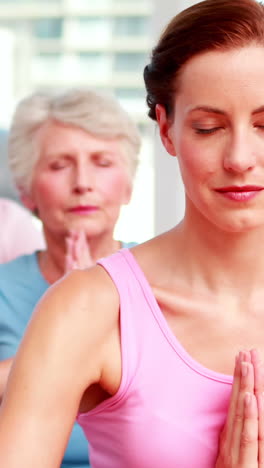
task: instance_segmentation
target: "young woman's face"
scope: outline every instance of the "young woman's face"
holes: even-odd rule
[[[250,229],[264,224],[264,48],[254,46],[241,49],[222,52],[211,51],[192,58],[184,67],[181,75],[179,92],[176,97],[174,115],[170,121],[166,117],[164,109],[158,106],[157,113],[162,140],[168,152],[178,157],[186,192],[187,210],[194,210],[203,218],[228,231],[241,231]]]
[[[32,202],[37,210],[40,218],[43,222],[45,230],[58,235],[66,235],[71,229],[75,230],[84,229],[89,236],[96,236],[106,233],[112,233],[119,214],[121,205],[129,202],[131,191],[131,180],[126,159],[122,152],[122,147],[119,140],[104,139],[91,135],[79,128],[54,122],[50,122],[41,127],[37,135],[36,143],[41,152],[34,170],[31,195]]]

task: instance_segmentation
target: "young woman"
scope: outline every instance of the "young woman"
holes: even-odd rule
[[[115,100],[89,90],[71,90],[58,94],[50,93],[34,94],[23,100],[19,105],[14,116],[9,137],[9,159],[15,181],[20,192],[21,198],[26,206],[37,214],[42,221],[47,248],[29,255],[23,256],[0,267],[0,402],[4,390],[12,361],[36,303],[52,283],[59,279],[69,270],[93,266],[99,257],[110,254],[126,245],[114,239],[114,230],[121,206],[129,201],[136,167],[140,142],[138,130],[128,115]],[[89,466],[87,444],[83,433],[79,425],[75,424],[61,467],[87,468]]]
[[[11,373],[0,417],[0,460],[5,468],[25,467],[54,468],[58,466],[76,415],[91,445],[91,463],[94,468],[194,468],[255,468],[264,466],[263,443],[264,439],[263,368],[261,361],[264,351],[263,329],[264,325],[264,258],[259,251],[264,240],[264,9],[256,0],[206,0],[184,11],[171,21],[153,52],[151,62],[144,70],[150,116],[158,121],[161,138],[167,151],[179,160],[186,193],[186,212],[183,221],[172,230],[146,243],[103,259],[91,270],[74,272],[52,287],[40,302],[25,335]],[[33,443],[27,447],[29,437]]]

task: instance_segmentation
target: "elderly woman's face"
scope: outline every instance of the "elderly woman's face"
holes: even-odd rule
[[[191,59],[182,70],[179,92],[175,99],[175,112],[172,121],[167,119],[163,108],[160,105],[157,111],[161,134],[164,144],[169,152],[178,157],[186,193],[187,210],[193,219],[200,217],[200,221],[212,223],[227,231],[242,231],[263,225],[264,219],[264,48],[252,46],[241,49],[226,51],[214,51],[202,54]]]
[[[121,205],[129,202],[131,193],[131,181],[126,161],[122,151],[121,143],[117,140],[108,140],[93,136],[81,129],[71,126],[51,122],[44,125],[38,132],[36,142],[40,151],[40,156],[36,165],[33,176],[31,197],[46,230],[63,235],[67,234],[72,229],[76,230],[84,229],[88,235],[93,236],[112,231],[118,218]]]

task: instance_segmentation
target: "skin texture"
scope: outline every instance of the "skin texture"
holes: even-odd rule
[[[263,466],[263,413],[262,409],[264,344],[263,340],[264,258],[258,252],[264,240],[264,192],[260,191],[255,197],[241,203],[222,196],[216,190],[219,186],[264,185],[264,113],[255,111],[264,105],[264,48],[251,47],[235,51],[202,54],[189,61],[182,71],[180,92],[175,98],[175,114],[167,117],[162,106],[157,106],[157,116],[162,140],[169,153],[178,157],[186,189],[186,213],[182,223],[166,233],[131,250],[146,277],[169,326],[187,352],[198,362],[209,369],[226,374],[233,374],[236,355],[234,385],[225,427],[219,445],[219,454],[216,464],[217,468],[258,468]],[[1,410],[0,425],[0,460],[6,468],[26,468],[30,463],[41,468],[54,468],[58,466],[78,408],[84,413],[118,390],[121,377],[121,360],[119,330],[119,298],[112,281],[102,268],[98,266],[89,270],[75,271],[52,287],[39,304],[16,357]],[[24,450],[29,436],[33,442],[29,450]],[[218,112],[204,111],[208,106],[216,108]],[[196,106],[204,108],[197,113]]]

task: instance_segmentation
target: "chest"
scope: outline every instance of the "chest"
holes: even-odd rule
[[[129,386],[122,390],[99,410],[82,416],[81,422],[87,437],[91,444],[91,456],[92,466],[101,468],[109,466],[133,468],[158,468],[162,466],[169,468],[190,468],[196,466],[199,459],[199,468],[213,468],[217,452],[219,434],[224,423],[231,390],[231,381],[209,376],[187,360],[179,348],[171,348],[170,344],[165,341],[163,351],[154,360],[150,355],[151,340],[147,336],[135,365],[132,380]],[[159,337],[157,332],[156,340],[158,344]],[[104,449],[100,452],[103,443]]]
[[[204,366],[212,370],[225,374],[233,374],[235,358],[236,354],[242,349],[248,349],[257,348],[264,361],[264,302],[257,305],[228,303],[221,302],[217,299],[209,298],[192,298],[191,293],[189,299],[166,295],[158,293],[156,298],[165,320],[170,330],[186,351],[192,358]]]

